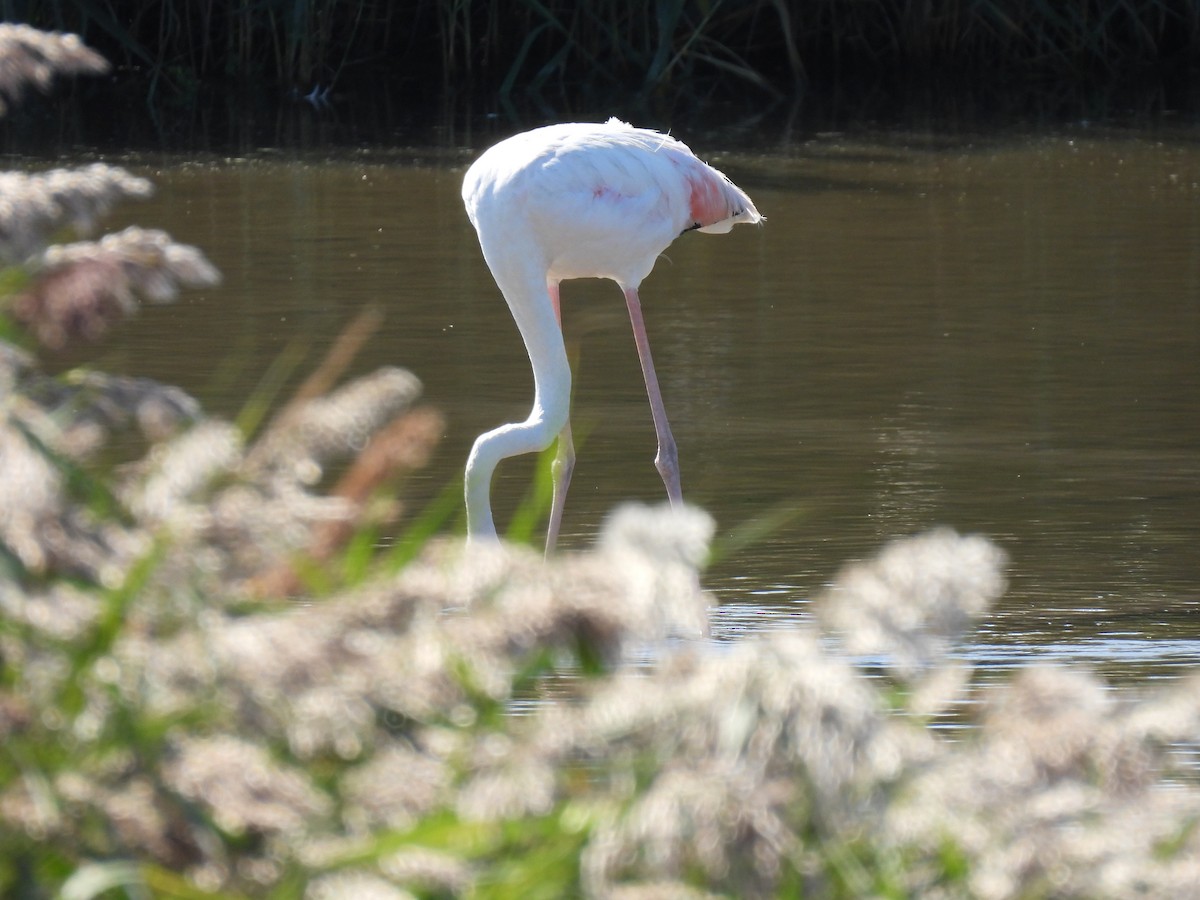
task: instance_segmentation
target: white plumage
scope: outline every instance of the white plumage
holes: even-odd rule
[[[735,224],[763,221],[749,197],[719,172],[702,162],[683,144],[669,136],[612,119],[604,124],[575,123],[548,126],[513,136],[488,149],[469,169],[463,181],[463,198],[486,261],[506,299],[524,341],[533,369],[536,396],[529,419],[484,433],[476,441],[467,463],[465,483],[469,539],[496,537],[490,505],[490,484],[495,467],[503,458],[544,449],[557,436],[560,440],[555,466],[555,487],[546,547],[554,547],[574,461],[569,425],[570,373],[560,327],[559,281],[594,276],[617,281],[626,296],[660,446],[655,460],[673,504],[682,503],[676,451],[662,403],[642,319],[637,289],[665,248],[685,230],[725,233]]]

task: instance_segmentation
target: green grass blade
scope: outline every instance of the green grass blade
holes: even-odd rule
[[[79,712],[85,704],[82,674],[94,662],[109,652],[117,640],[124,625],[127,610],[136,597],[143,591],[164,558],[168,544],[164,539],[157,539],[149,550],[128,569],[121,584],[103,593],[101,613],[87,641],[71,655],[71,676],[64,680],[66,694],[62,702],[63,709],[73,715]]]
[[[455,515],[463,513],[463,486],[460,479],[448,483],[424,508],[397,538],[383,560],[383,571],[393,575],[414,559],[433,536],[445,527]]]
[[[807,515],[810,511],[807,506],[791,501],[784,501],[739,523],[726,533],[717,535],[711,545],[708,562],[710,566],[734,556],[761,542],[795,520]]]
[[[506,539],[515,543],[533,544],[535,534],[547,519],[553,500],[554,479],[552,466],[557,452],[557,440],[538,455],[531,485],[512,517],[506,533]]]
[[[289,343],[275,358],[238,415],[235,423],[243,435],[248,439],[257,432],[288,380],[297,370],[308,354],[307,341],[296,339]]]
[[[11,417],[8,422],[28,443],[31,447],[65,477],[68,494],[101,518],[108,519],[126,519],[125,508],[117,498],[104,479],[95,476],[66,456],[59,453],[45,443],[37,434],[18,418]]]

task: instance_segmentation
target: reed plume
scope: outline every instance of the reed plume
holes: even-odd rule
[[[107,235],[99,241],[50,246],[33,265],[34,283],[12,300],[12,315],[45,346],[56,350],[75,340],[97,340],[113,323],[136,312],[138,296],[160,303],[174,300],[181,287],[212,286],[220,282],[219,273],[197,248],[173,242],[165,232],[132,226],[119,233]]]
[[[0,259],[10,263],[22,263],[45,246],[50,237],[60,229],[68,226],[81,233],[89,233],[99,220],[121,200],[146,198],[153,190],[148,180],[133,175],[120,168],[97,163],[78,169],[57,169],[39,173],[8,171],[0,174]]]
[[[807,624],[722,647],[701,638],[709,599],[698,587],[695,564],[712,524],[698,511],[629,509],[614,517],[594,550],[544,562],[531,550],[437,542],[411,567],[316,603],[243,615],[197,597],[190,605],[164,599],[223,557],[206,551],[213,533],[196,530],[171,564],[172,580],[156,579],[125,613],[129,624],[111,646],[107,693],[87,690],[86,714],[100,723],[126,709],[157,722],[187,716],[202,696],[207,713],[201,734],[179,728],[166,740],[152,777],[83,763],[88,792],[63,784],[78,815],[122,815],[121,834],[174,834],[173,840],[125,845],[159,865],[176,865],[199,885],[254,892],[297,864],[309,867],[316,895],[354,884],[373,891],[468,891],[514,861],[477,858],[467,835],[535,834],[575,861],[561,890],[586,896],[772,896],[797,883],[812,897],[838,896],[844,878],[858,897],[886,884],[905,895],[1014,897],[1177,896],[1196,877],[1195,786],[1175,779],[1181,761],[1170,748],[1200,739],[1200,688],[1194,680],[1119,706],[1088,673],[1033,668],[1004,687],[959,688],[981,710],[979,721],[950,740],[906,706],[920,685],[896,686],[861,669],[866,659],[845,649],[889,635],[889,646],[920,647],[931,630],[945,643],[988,609],[1003,588],[1003,556],[992,544],[943,529],[890,544],[877,558],[845,568],[819,603],[855,610],[826,634]],[[11,738],[30,741],[40,728],[23,710],[55,701],[56,667],[31,665],[50,649],[33,642],[23,651],[37,677],[24,695],[0,703]],[[17,829],[39,828],[65,847],[88,843],[69,817],[45,819],[23,780],[0,792],[0,816]],[[196,809],[242,845],[236,867],[205,835],[186,825],[185,808]],[[594,672],[556,684],[555,659]],[[540,699],[524,716],[503,712],[532,688]],[[450,837],[432,845],[416,836],[434,820]],[[928,669],[948,665],[951,652],[928,656]]]
[[[87,47],[77,35],[42,31],[22,24],[0,23],[0,117],[7,112],[9,103],[20,101],[27,86],[32,85],[43,91],[48,89],[55,75],[100,74],[108,71],[109,65],[101,55]]]

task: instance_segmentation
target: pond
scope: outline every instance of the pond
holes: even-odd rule
[[[1116,680],[1166,678],[1200,661],[1200,150],[1195,132],[1106,131],[1081,125],[1050,131],[944,136],[911,132],[809,135],[755,147],[745,134],[674,132],[747,191],[769,221],[722,236],[685,234],[641,286],[648,330],[680,454],[685,498],[711,512],[723,537],[758,519],[779,518],[760,540],[722,559],[705,577],[716,598],[715,633],[727,640],[794,621],[844,561],[869,555],[887,539],[941,524],[993,537],[1010,555],[1010,590],[965,653],[981,664],[1002,669],[1048,659],[1087,662]],[[468,161],[506,131],[494,124],[491,133],[400,149],[366,149],[318,157],[257,153],[247,158],[131,158],[115,160],[156,181],[157,196],[112,220],[162,228],[203,249],[224,273],[224,286],[145,311],[87,359],[102,368],[179,383],[218,415],[234,416],[287,348],[304,348],[311,365],[357,311],[378,303],[387,317],[355,371],[396,363],[414,370],[449,423],[436,461],[411,487],[419,503],[457,477],[476,434],[528,414],[533,386],[521,341],[483,261],[458,193]],[[624,500],[661,501],[665,494],[652,462],[656,442],[623,299],[612,282],[575,281],[563,285],[564,327],[576,374],[573,420],[580,454],[560,544],[587,547],[608,510]],[[516,460],[503,464],[493,492],[500,527],[528,487],[532,465]]]

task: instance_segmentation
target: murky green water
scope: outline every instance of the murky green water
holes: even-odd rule
[[[750,193],[769,223],[722,236],[684,235],[643,285],[647,322],[681,458],[685,496],[713,513],[722,533],[779,508],[798,513],[760,543],[719,563],[708,579],[720,599],[717,632],[731,638],[797,616],[844,559],[867,555],[886,538],[941,524],[992,535],[1011,555],[1011,591],[968,652],[991,666],[1019,665],[1036,657],[1091,661],[1112,676],[1162,677],[1200,660],[1200,148],[1193,136],[1097,135],[1082,129],[1074,133],[938,142],[907,134],[866,141],[830,135],[752,155],[722,153],[720,141],[691,143]],[[259,160],[146,166],[158,185],[157,198],[123,216],[203,247],[226,275],[224,288],[146,312],[101,351],[101,366],[180,383],[220,414],[234,415],[285,347],[305,345],[314,358],[364,304],[382,303],[389,317],[358,368],[394,363],[413,368],[450,423],[438,462],[416,485],[426,497],[457,476],[475,434],[526,414],[533,389],[520,340],[480,255],[458,195],[462,170],[478,147],[400,158],[372,152],[322,163]],[[606,511],[623,499],[661,500],[652,426],[621,294],[610,282],[564,284],[565,332],[578,364],[574,414],[580,457],[564,526],[564,545],[586,545]],[[525,490],[530,466],[510,461],[493,491],[501,520]]]

